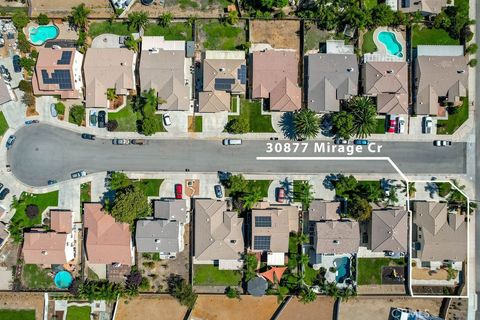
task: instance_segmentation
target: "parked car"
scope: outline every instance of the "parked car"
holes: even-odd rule
[[[242,144],[242,140],[240,139],[223,139],[222,144],[226,146],[227,145],[240,145]]]
[[[12,58],[13,65],[14,69],[14,72],[17,73],[21,72],[22,68],[20,62],[20,57],[18,55],[14,55]]]
[[[50,112],[52,117],[56,118],[58,115],[58,113],[56,109],[56,105],[57,104],[54,103],[50,104]]]
[[[39,123],[39,120],[27,120],[26,122],[25,120],[25,125],[29,125]]]
[[[451,146],[452,144],[452,142],[451,141],[443,140],[434,140],[433,145],[434,143],[434,146],[438,147],[442,147]]]
[[[57,180],[48,180],[47,183],[48,185],[52,185],[57,183]]]
[[[98,123],[98,128],[105,128],[106,122],[106,112],[104,111],[100,111],[99,110],[97,119]]]
[[[4,187],[3,183],[0,183],[0,190]]]
[[[82,139],[91,140],[95,140],[95,135],[86,133],[82,133],[81,135]]]
[[[138,145],[142,145],[147,144],[147,141],[144,139],[132,139],[131,142],[131,144]]]
[[[214,188],[215,194],[217,198],[222,198],[223,196],[223,194],[222,189],[220,185],[215,185]]]
[[[89,114],[89,118],[90,126],[95,127],[97,124],[97,116],[96,111],[92,110],[91,110]]]
[[[399,133],[401,134],[405,132],[406,123],[404,118],[402,117],[398,117],[397,120],[397,133]]]
[[[423,118],[423,133],[428,134],[430,134],[432,132],[433,122],[431,117],[429,116],[427,116]]]
[[[16,139],[16,136],[14,135],[10,135],[8,139],[7,138],[6,146],[7,150],[11,148],[13,145]]]
[[[168,113],[164,113],[162,117],[163,117],[163,121],[165,126],[170,126],[171,124],[171,119]]]
[[[115,145],[128,145],[130,144],[130,140],[128,139],[112,139],[112,144]]]
[[[334,144],[339,145],[343,145],[348,144],[348,140],[341,138],[337,138],[334,140]]]
[[[174,191],[175,189],[175,198],[178,199],[182,199],[183,195],[183,189],[182,184],[175,184]]]
[[[276,194],[276,200],[277,202],[282,203],[285,201],[285,189],[282,187],[278,188],[277,187]]]
[[[81,171],[74,172],[71,174],[71,178],[74,179],[82,177],[85,177],[87,174],[85,170],[79,170]]]
[[[355,139],[354,142],[355,145],[368,145],[369,143],[369,141],[365,139]]]
[[[395,115],[390,115],[390,117],[388,123],[387,132],[390,133],[395,133],[396,129],[396,120],[394,116]]]
[[[0,200],[6,199],[4,198],[9,194],[10,190],[8,188],[4,188],[0,193]]]

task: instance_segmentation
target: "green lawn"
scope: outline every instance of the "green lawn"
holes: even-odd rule
[[[12,221],[21,221],[25,227],[31,227],[35,225],[41,224],[41,214],[47,207],[52,206],[58,206],[58,191],[53,191],[53,192],[41,194],[33,194],[23,193],[20,197],[20,203],[15,207],[16,209],[15,215],[13,216]],[[31,220],[26,216],[25,211],[28,205],[34,205],[38,206],[39,210],[39,215],[32,220]]]
[[[89,182],[81,184],[80,197],[81,202],[90,202],[91,200],[91,182]]]
[[[412,32],[412,47],[415,48],[419,45],[460,45],[459,40],[454,39],[449,36],[448,32],[443,29],[430,28],[418,25],[414,25]]]
[[[469,103],[468,98],[462,98],[462,105],[458,107],[457,111],[453,114],[449,114],[447,120],[437,120],[437,133],[440,134],[448,134],[446,135],[452,134],[468,119],[469,113]]]
[[[141,180],[138,180],[133,182],[133,184],[142,188],[144,193],[148,196],[158,196],[159,194],[159,188],[163,181],[163,179],[145,179]]]
[[[251,190],[251,189],[255,188],[259,188],[261,191],[262,197],[267,197],[268,195],[268,190],[272,180],[247,180],[248,182],[247,188]]]
[[[237,98],[232,96],[231,99],[230,108],[230,112],[236,113],[238,108]]]
[[[239,271],[225,270],[219,270],[218,267],[211,265],[194,265],[194,277],[193,281],[194,285],[217,286],[235,286],[239,285],[242,276]]]
[[[204,49],[215,50],[234,50],[245,42],[245,33],[242,28],[228,25],[218,22],[209,22],[211,23],[204,24],[200,26],[200,30],[202,28],[206,35],[206,39],[204,43]]]
[[[181,9],[185,9],[189,7],[195,9],[199,7],[199,5],[196,1],[190,0],[179,0],[178,2]]]
[[[248,119],[249,124],[250,132],[260,132],[264,133],[275,132],[272,126],[271,121],[271,115],[261,115],[261,105],[260,101],[253,100],[249,100],[242,98],[240,100],[240,116],[233,115],[228,117],[229,121],[236,118],[240,117],[244,117]]]
[[[195,132],[202,132],[203,130],[203,117],[201,116],[195,116],[194,120],[195,122]]]
[[[0,112],[0,136],[3,136],[6,131],[7,131],[9,127],[7,122],[4,116],[3,112]]]
[[[0,310],[0,320],[35,320],[35,310],[18,310],[2,309],[4,310]]]
[[[378,50],[374,42],[373,37],[374,30],[372,30],[366,32],[363,37],[362,52],[363,54],[368,53],[372,53]]]
[[[320,270],[314,270],[311,266],[307,264],[308,265],[304,266],[304,280],[306,284],[310,286],[314,285],[315,280],[317,280],[320,272]]]
[[[382,267],[387,266],[400,266],[406,264],[404,259],[378,258],[358,258],[358,262],[357,279],[359,285],[381,284],[381,275]]]
[[[80,307],[76,306],[69,306],[67,310],[67,313],[66,320],[89,320],[90,318],[91,307],[87,306]]]
[[[386,119],[384,118],[377,118],[376,121],[376,125],[375,132],[373,133],[378,134],[384,134],[386,131]]]
[[[117,112],[108,112],[108,120],[114,120],[118,122],[118,128],[114,131],[127,132],[137,132],[137,125],[138,113],[133,111],[131,104],[129,104]]]
[[[45,289],[53,287],[54,285],[53,277],[52,277],[47,274],[51,271],[43,269],[37,265],[31,264],[26,264],[23,268],[22,275],[23,281],[26,287],[32,289]]]
[[[149,24],[145,27],[145,31],[144,36],[164,36],[166,40],[183,40],[187,41],[192,40],[192,27],[184,23],[172,23],[167,27],[163,27],[157,24]]]
[[[126,36],[131,34],[133,31],[129,30],[129,28],[127,24],[122,22],[115,22],[111,23],[107,21],[105,22],[99,22],[91,23],[89,26],[89,35],[93,38],[94,38],[99,35],[107,33]]]
[[[370,9],[371,9],[377,5],[377,0],[363,0],[363,4],[365,8]]]

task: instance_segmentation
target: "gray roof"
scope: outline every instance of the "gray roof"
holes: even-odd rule
[[[417,57],[424,56],[464,56],[464,45],[417,45]]]
[[[349,220],[340,220],[334,221],[317,222],[315,226],[315,243],[314,243],[317,254],[335,254],[356,253],[358,250],[360,242],[360,234],[358,222]]]
[[[448,207],[446,202],[424,202],[418,201],[414,203],[414,211],[413,222],[417,228],[417,241],[420,242],[420,250],[417,250],[417,256],[424,261],[441,261],[445,260],[462,261],[466,259],[467,249],[467,224],[465,221],[466,217],[460,214],[448,213]]]
[[[257,277],[250,279],[247,284],[247,290],[250,295],[257,297],[259,297],[264,296],[268,287],[268,283],[267,282],[263,277],[257,276]]]
[[[156,252],[175,253],[181,251],[179,239],[181,230],[180,223],[176,221],[158,220],[138,220],[136,226],[136,247],[138,252]]]
[[[181,223],[185,223],[187,216],[186,199],[163,199],[161,200],[154,200],[153,204],[154,206],[154,217],[157,219],[162,219],[172,221],[177,221]]]
[[[381,208],[372,210],[371,225],[371,250],[375,252],[391,251],[396,252],[407,252],[408,216],[407,211],[402,208],[395,207],[393,208]]]
[[[309,221],[335,220],[339,220],[340,209],[341,203],[339,202],[327,201],[319,200],[315,200],[310,203],[309,209]]]
[[[318,112],[332,112],[340,110],[340,100],[344,99],[348,99],[352,96],[357,95],[358,91],[359,65],[355,54],[327,54],[317,53],[306,56],[306,66],[307,99],[308,108]]]
[[[169,110],[173,111],[180,110],[189,110],[190,104],[190,85],[186,84],[185,75],[185,51],[177,50],[170,50],[156,49],[155,51],[149,50],[143,50],[141,53],[139,73],[140,75],[140,85],[142,91],[147,91],[152,88],[156,90],[158,97],[167,102],[159,105],[158,108],[162,110]]]

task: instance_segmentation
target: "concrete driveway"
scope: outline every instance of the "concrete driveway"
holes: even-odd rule
[[[208,133],[216,133],[223,132],[228,121],[228,113],[226,112],[221,112],[217,113],[202,113],[203,121],[203,132]]]
[[[188,132],[188,113],[183,111],[164,111],[166,112],[162,112],[158,113],[163,116],[163,114],[167,114],[169,115],[171,120],[171,125],[169,126],[165,126],[164,124],[164,128],[169,132],[174,133],[184,133]]]

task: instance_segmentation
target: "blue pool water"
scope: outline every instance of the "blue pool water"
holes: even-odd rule
[[[72,276],[69,272],[65,271],[60,271],[55,275],[54,282],[57,287],[61,289],[65,289],[69,288],[73,281],[73,277]]]
[[[400,44],[396,38],[395,34],[393,32],[383,31],[381,32],[380,32],[378,36],[378,40],[385,46],[389,54],[402,58],[403,56],[402,49],[403,49],[401,44]]]
[[[342,283],[349,277],[350,259],[347,257],[343,257],[341,258],[335,259],[336,268],[338,273],[336,277],[336,282],[338,283]]]
[[[52,25],[41,25],[43,26],[34,27],[30,27],[29,32],[29,34],[30,42],[35,45],[42,45],[48,40],[54,39],[58,36],[59,32],[58,28],[56,26]]]

